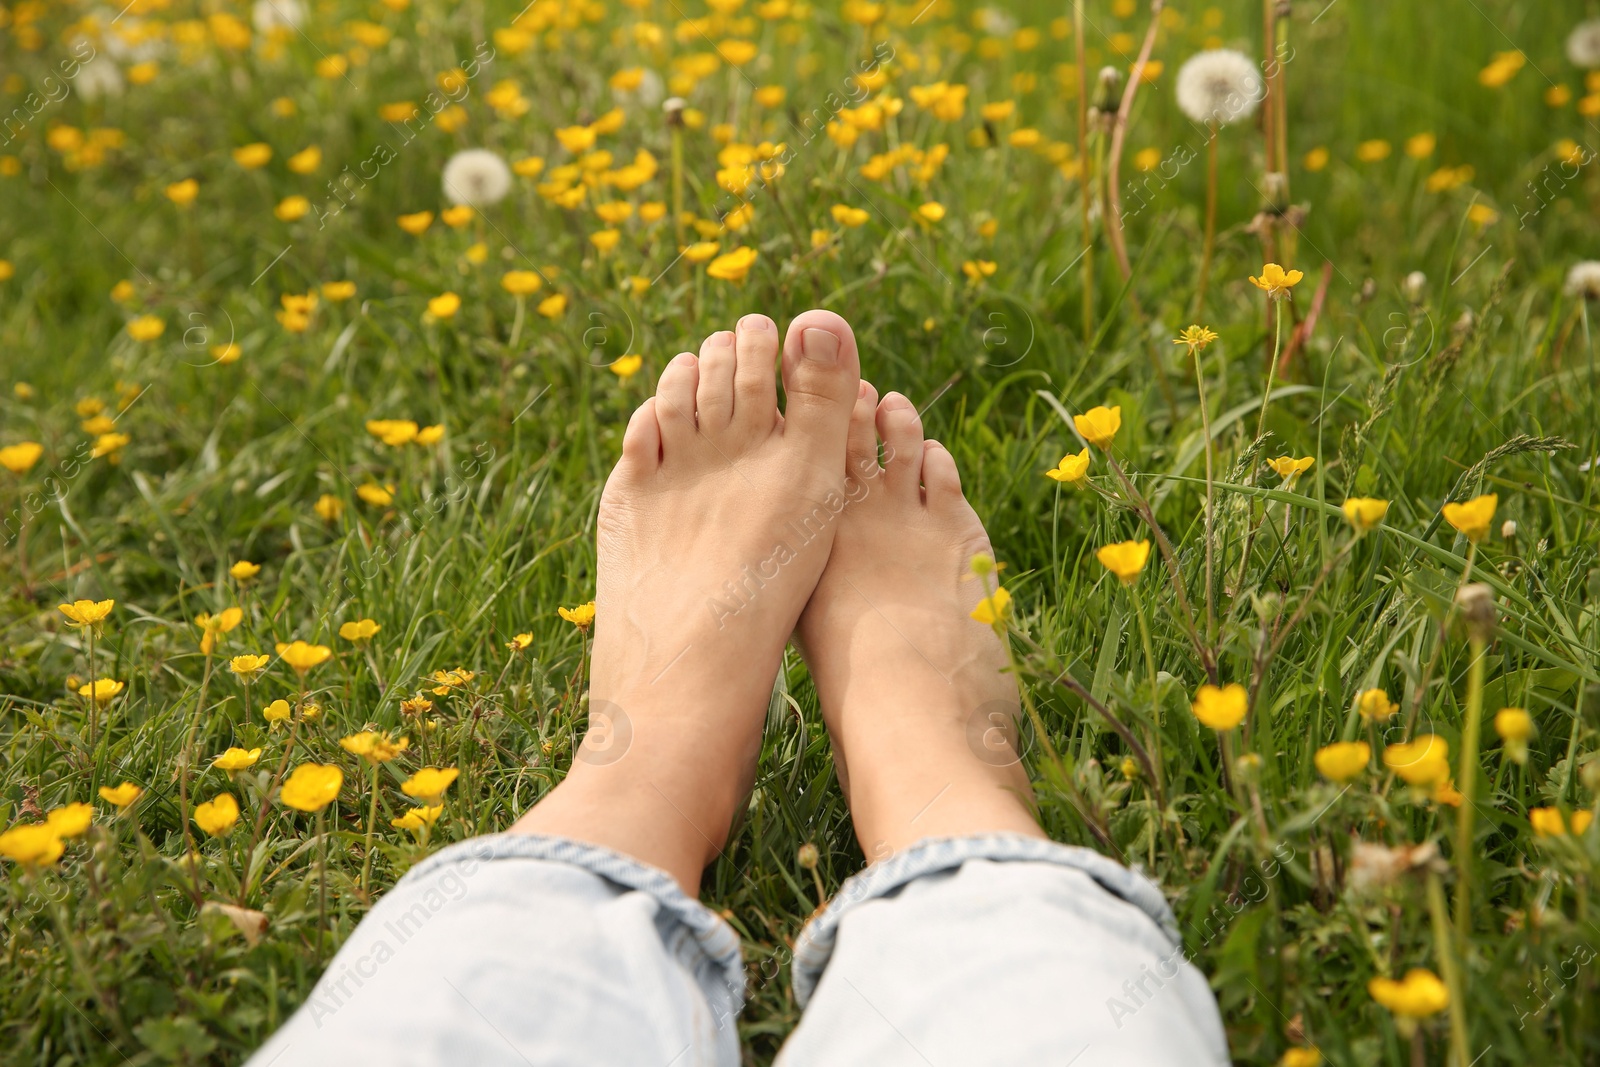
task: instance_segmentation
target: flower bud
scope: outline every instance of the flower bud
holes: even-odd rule
[[[799,847],[797,854],[797,862],[803,869],[813,870],[817,867],[820,858],[819,851],[813,843],[808,842]]]
[[[1455,599],[1470,637],[1473,641],[1486,643],[1493,638],[1496,622],[1496,613],[1492,588],[1484,583],[1469,583],[1459,590]]]

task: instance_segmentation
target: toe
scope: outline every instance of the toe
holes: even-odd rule
[[[662,437],[656,411],[657,400],[652,396],[637,408],[630,419],[623,437],[621,466],[626,466],[641,473],[654,471],[660,462]]]
[[[737,426],[754,431],[770,431],[777,421],[775,369],[779,341],[776,325],[768,316],[752,313],[743,317],[736,326],[736,365],[734,376],[734,421]]]
[[[699,374],[697,356],[686,352],[675,357],[664,370],[658,383],[655,409],[662,438],[662,455],[664,460],[675,448],[686,448],[697,434],[695,408]]]
[[[927,504],[932,507],[962,498],[959,473],[953,457],[941,443],[930,440],[925,442],[922,461],[922,479]]]
[[[885,447],[884,465],[890,494],[898,500],[920,501],[922,466],[924,453],[922,427],[919,415],[908,398],[896,392],[889,392],[877,408],[876,427]]]
[[[734,403],[734,378],[736,361],[734,335],[731,331],[719,331],[706,338],[700,349],[698,386],[696,392],[696,408],[698,424],[702,432],[714,433],[726,427],[733,417]]]
[[[784,435],[795,434],[812,441],[819,449],[836,448],[841,463],[848,422],[859,391],[859,359],[852,329],[842,317],[826,310],[813,310],[802,313],[790,324],[784,345],[783,376],[786,397]]]
[[[880,472],[878,460],[878,439],[874,423],[878,401],[877,391],[870,382],[864,380],[860,383],[858,399],[852,411],[847,438],[847,472],[849,476],[864,480],[875,478]]]

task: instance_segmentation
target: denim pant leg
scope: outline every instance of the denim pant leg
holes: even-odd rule
[[[783,1067],[955,1067],[976,1064],[1074,1067],[1227,1064],[1229,1053],[1215,1000],[1202,974],[1186,960],[1170,909],[1152,883],[1093,851],[1013,834],[926,840],[850,878],[827,909],[804,929],[795,948],[794,989],[805,1014],[777,1061]]]
[[[453,845],[418,865],[381,899],[337,953],[307,1001],[249,1062],[249,1067],[348,1067],[352,1064],[471,1064],[475,1067],[738,1067],[739,1047],[735,1022],[745,991],[738,937],[722,919],[684,893],[666,873],[604,848],[553,837],[500,833]]]

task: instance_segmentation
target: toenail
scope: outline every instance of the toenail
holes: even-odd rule
[[[759,314],[750,314],[741,318],[737,325],[740,330],[755,332],[775,332],[775,324],[767,316]]]
[[[838,336],[827,330],[813,328],[802,331],[802,353],[807,360],[828,364],[836,363],[840,345]]]
[[[908,398],[897,392],[889,392],[883,399],[880,405],[885,411],[895,411],[914,408]]]
[[[867,382],[863,380],[858,384],[858,399],[863,399],[867,397],[869,389],[870,388]]]
[[[734,334],[730,331],[718,331],[707,338],[705,343],[707,347],[715,348],[730,347],[734,344]]]

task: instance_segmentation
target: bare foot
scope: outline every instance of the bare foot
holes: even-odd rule
[[[787,411],[778,412],[773,369],[780,345],[776,325],[764,315],[745,315],[734,332],[712,334],[697,356],[683,352],[663,371],[656,394],[634,413],[624,437],[623,454],[603,489],[598,518],[597,602],[590,691],[590,728],[564,781],[516,823],[515,831],[557,834],[611,847],[667,870],[693,896],[703,868],[718,854],[751,782],[770,692],[787,642],[825,564],[844,505],[846,428],[858,393],[859,363],[853,334],[842,317],[813,309],[790,323],[782,361]]]
[[[1031,787],[1011,742],[1020,701],[1004,647],[992,629],[969,616],[986,591],[969,572],[973,554],[991,551],[984,527],[962,494],[954,458],[938,442],[924,442],[920,419],[908,398],[890,392],[879,405],[873,386],[863,381],[849,426],[848,469],[854,483],[826,569],[800,621],[800,637],[830,732],[858,838],[870,862],[882,859],[925,837],[1004,831],[1043,836],[1031,812]],[[882,438],[886,468],[878,464],[878,439]]]

